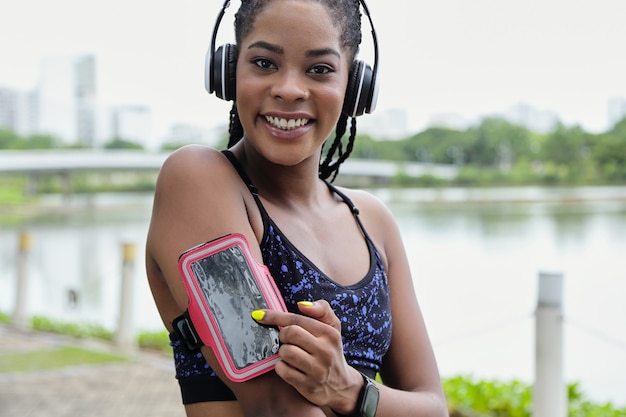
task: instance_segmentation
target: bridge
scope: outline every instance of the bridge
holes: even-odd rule
[[[51,150],[47,151],[0,151],[0,173],[4,174],[15,173],[22,173],[36,176],[41,175],[58,175],[67,176],[74,172],[122,172],[145,171],[157,171],[170,153],[152,153],[141,151],[92,150]],[[376,181],[387,181],[397,175],[402,175],[412,177],[419,177],[427,175],[443,179],[452,179],[458,174],[458,167],[450,165],[396,162],[392,161],[348,159],[340,168],[340,177],[353,177],[366,178]]]

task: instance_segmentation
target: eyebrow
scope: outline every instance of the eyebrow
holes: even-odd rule
[[[284,49],[279,46],[270,43],[265,41],[257,41],[248,46],[248,49],[259,48],[265,49],[271,52],[279,54],[284,54]],[[341,59],[340,53],[336,50],[332,48],[322,48],[306,51],[305,55],[308,57],[318,57],[328,55],[334,55]]]
[[[265,41],[258,41],[253,43],[248,46],[248,49],[259,48],[265,49],[278,54],[283,54],[284,52],[283,48]]]
[[[336,50],[332,48],[319,48],[321,49],[310,50],[306,52],[306,56],[309,57],[317,57],[327,55],[335,55],[339,58],[342,58],[341,57],[340,53]]]

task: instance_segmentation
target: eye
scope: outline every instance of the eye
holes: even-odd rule
[[[314,75],[323,75],[335,72],[333,68],[328,65],[322,64],[318,65],[316,65],[310,68],[307,72]]]
[[[266,70],[276,69],[276,67],[272,61],[266,58],[257,58],[250,61],[252,62],[252,63],[261,69]]]

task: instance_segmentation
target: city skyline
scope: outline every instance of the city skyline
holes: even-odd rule
[[[620,56],[621,40],[626,38],[626,28],[620,21],[626,10],[626,2],[602,0],[591,3],[580,0],[548,0],[537,5],[508,0],[417,2],[398,0],[391,9],[381,2],[370,0],[369,5],[379,39],[381,92],[377,111],[370,118],[400,109],[406,111],[408,131],[415,132],[447,116],[471,123],[486,115],[506,113],[508,109],[523,104],[544,112],[553,112],[566,125],[580,124],[586,131],[599,132],[609,128],[609,100],[626,96],[626,61]],[[26,0],[11,6],[0,29],[0,86],[29,89],[38,83],[40,61],[46,56],[94,54],[98,61],[98,96],[103,106],[148,106],[152,112],[154,135],[163,135],[175,124],[215,127],[226,123],[230,104],[207,94],[203,87],[204,56],[215,19],[222,2],[183,0],[174,4],[162,0],[126,2],[120,0],[81,2],[70,0],[48,3],[41,0]],[[235,1],[223,21],[217,43],[232,42],[232,14],[239,5]],[[372,63],[371,42],[368,24],[365,20],[361,59]]]

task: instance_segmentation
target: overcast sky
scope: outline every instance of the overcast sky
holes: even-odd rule
[[[433,115],[443,113],[456,114],[470,120],[484,114],[502,112],[519,101],[530,104],[538,109],[554,111],[565,124],[580,124],[589,131],[601,131],[607,129],[607,102],[612,96],[626,97],[626,57],[624,53],[626,0],[444,0],[430,1],[408,0],[370,0],[368,4],[378,33],[381,59],[380,77],[381,89],[378,109],[402,108],[408,111],[410,127],[421,130]],[[99,94],[104,104],[144,104],[152,107],[156,131],[165,130],[171,123],[185,122],[208,126],[225,123],[229,105],[207,94],[203,87],[204,57],[221,0],[22,0],[3,3],[0,21],[0,85],[29,89],[37,83],[42,57],[48,55],[94,53],[98,58]],[[232,14],[240,2],[234,1],[220,29],[219,43],[232,42]],[[366,32],[361,59],[372,63],[371,39]]]

